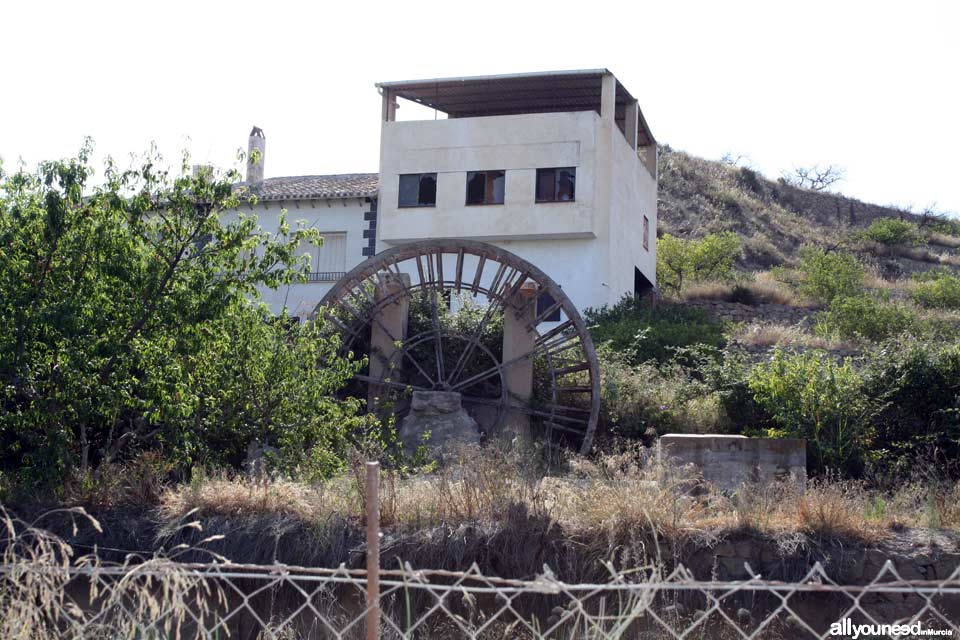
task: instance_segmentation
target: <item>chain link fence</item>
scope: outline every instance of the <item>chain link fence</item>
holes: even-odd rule
[[[404,569],[380,571],[379,600],[368,608],[366,570],[229,564],[220,562],[196,564],[151,560],[134,565],[110,566],[20,562],[0,566],[0,630],[5,638],[230,638],[253,639],[348,638],[787,638],[952,636],[960,632],[960,569],[944,581],[903,581],[889,561],[869,585],[841,585],[834,583],[818,563],[799,582],[787,583],[753,579],[734,582],[699,581],[681,567],[665,576],[653,568],[611,573],[609,581],[599,584],[569,584],[555,578],[548,568],[531,580],[513,580],[485,576],[475,567],[465,572]]]

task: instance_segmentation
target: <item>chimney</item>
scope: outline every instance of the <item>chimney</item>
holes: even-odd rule
[[[248,148],[246,178],[247,183],[258,183],[264,181],[265,145],[265,136],[263,130],[256,126],[254,126],[251,131],[248,141]]]

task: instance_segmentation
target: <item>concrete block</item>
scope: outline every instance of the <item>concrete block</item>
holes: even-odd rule
[[[775,482],[789,482],[803,489],[806,484],[806,452],[805,441],[801,439],[772,439],[725,435],[667,434],[659,438],[658,455],[663,462],[683,465],[692,464],[700,470],[705,480],[723,491],[737,491],[745,485],[769,484]]]

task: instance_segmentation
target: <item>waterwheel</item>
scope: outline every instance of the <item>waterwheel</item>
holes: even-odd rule
[[[507,422],[520,416],[535,434],[568,444],[584,453],[590,449],[599,413],[599,367],[594,346],[580,314],[558,284],[538,268],[507,250],[479,241],[438,239],[400,245],[377,254],[347,273],[325,296],[315,311],[342,335],[342,356],[367,359],[368,363],[352,382],[350,393],[389,406],[401,421],[410,408],[410,396],[414,391],[457,392],[463,405],[488,437],[499,432]]]

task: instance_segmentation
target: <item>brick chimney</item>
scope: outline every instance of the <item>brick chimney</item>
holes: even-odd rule
[[[264,181],[265,147],[265,135],[262,129],[254,125],[248,139],[248,148],[246,178],[247,183],[257,183]]]

